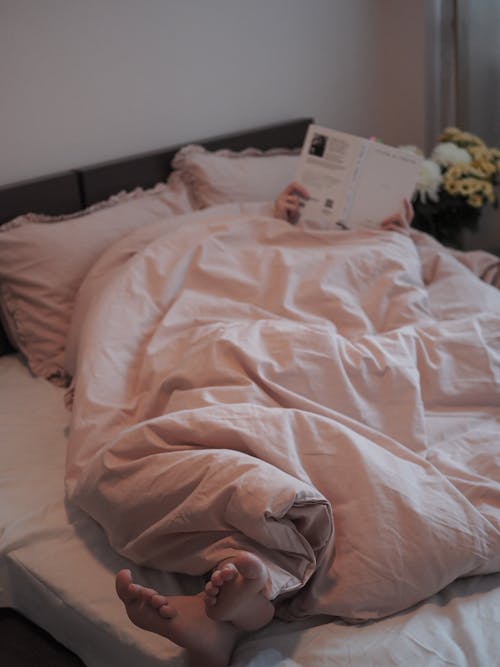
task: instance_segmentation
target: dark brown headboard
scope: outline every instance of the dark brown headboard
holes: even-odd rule
[[[165,182],[171,170],[172,159],[179,149],[188,142],[162,149],[68,171],[10,185],[0,186],[0,225],[18,216],[29,212],[56,215],[76,212],[123,190],[129,191],[137,187],[150,188],[160,182]],[[289,148],[300,147],[312,118],[300,118],[206,139],[189,142],[202,145],[209,150],[227,149],[240,150],[250,147],[265,150],[278,147]],[[0,326],[0,354],[9,348],[5,335]]]
[[[71,213],[82,209],[84,205],[81,194],[81,190],[77,173],[73,171],[67,171],[41,178],[21,182],[0,187],[0,225],[24,213],[33,212],[55,215]]]
[[[101,201],[122,190],[130,190],[138,186],[149,188],[160,182],[165,181],[171,170],[171,163],[174,156],[185,143],[163,149],[87,167],[77,170],[81,180],[82,196],[86,206]],[[303,118],[208,139],[195,140],[189,143],[202,145],[209,150],[230,149],[236,151],[251,147],[265,150],[276,147],[295,148],[302,144],[308,126],[313,120],[309,118]]]
[[[166,180],[171,170],[171,160],[184,143],[158,150],[126,157],[111,161],[88,166],[23,182],[0,186],[0,225],[18,216],[30,212],[54,215],[75,212],[124,190],[131,190],[137,187],[149,188]],[[264,150],[276,147],[294,148],[301,145],[311,118],[301,118],[207,139],[195,140],[189,143],[200,144],[210,150],[225,148],[236,150],[252,147]]]

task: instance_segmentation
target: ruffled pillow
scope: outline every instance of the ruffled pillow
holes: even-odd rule
[[[176,174],[180,176],[187,188],[194,208],[204,208],[214,205],[236,202],[257,202],[273,200],[294,178],[298,162],[299,150],[285,149],[274,149],[266,151],[251,148],[240,152],[225,150],[211,152],[198,145],[188,145],[177,153],[172,163]]]
[[[13,346],[25,356],[32,373],[64,386],[69,379],[63,368],[65,344],[77,291],[88,270],[107,247],[129,232],[165,217],[191,211],[191,206],[184,186],[179,182],[176,187],[161,185],[147,191],[138,189],[130,193],[123,193],[76,214],[54,217],[30,214],[19,217],[0,227],[0,312],[3,326]]]

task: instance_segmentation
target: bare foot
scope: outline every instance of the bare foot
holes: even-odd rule
[[[234,645],[243,633],[230,623],[209,618],[206,613],[203,593],[187,596],[162,596],[153,589],[143,587],[132,582],[131,570],[121,570],[116,577],[116,590],[125,607],[130,620],[138,627],[165,637],[187,650],[192,665],[204,665],[204,667],[225,667],[229,664]]]
[[[275,610],[273,605],[268,598],[269,580],[269,573],[263,562],[254,554],[243,551],[235,556],[221,563],[211,576],[210,580],[205,587],[205,603],[207,615],[214,620],[223,621],[229,621],[239,628],[246,631],[253,631],[265,626],[272,620]]]

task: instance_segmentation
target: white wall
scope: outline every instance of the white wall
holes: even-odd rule
[[[376,77],[378,94],[375,95],[377,117],[384,132],[382,136],[387,143],[394,145],[414,143],[425,149],[425,130],[427,99],[426,65],[427,61],[425,33],[426,21],[426,9],[424,0],[379,0],[375,27],[377,50],[374,55],[378,66]]]
[[[317,121],[347,131],[381,136],[388,142],[421,142],[424,136],[423,99],[423,58],[421,38],[422,3],[409,0],[183,0],[0,0],[0,184],[172,144],[297,116],[312,115]]]

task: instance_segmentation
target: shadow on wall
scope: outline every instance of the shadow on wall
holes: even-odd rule
[[[481,217],[477,231],[464,230],[464,250],[470,250],[483,249],[500,256],[500,207],[496,208],[489,206],[484,208]]]

